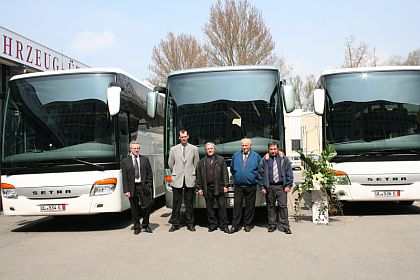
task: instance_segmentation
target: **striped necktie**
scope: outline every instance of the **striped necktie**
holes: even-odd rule
[[[274,158],[273,165],[273,179],[274,183],[278,183],[279,181],[278,165],[277,162],[276,158]]]

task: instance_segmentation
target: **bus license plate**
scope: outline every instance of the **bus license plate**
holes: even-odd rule
[[[66,209],[66,204],[51,204],[47,205],[40,205],[40,211],[43,212],[58,212],[65,211]]]
[[[375,197],[399,197],[400,195],[400,191],[375,191]]]

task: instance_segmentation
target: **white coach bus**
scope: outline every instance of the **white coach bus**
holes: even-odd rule
[[[336,186],[336,190],[340,199],[344,201],[392,201],[408,205],[420,199],[420,67],[373,67],[366,68],[342,69],[324,72],[321,77],[314,92],[314,102],[315,112],[322,116],[322,130],[324,147],[329,144],[334,145],[338,155],[333,160],[333,167],[339,179]]]
[[[64,215],[87,214],[122,211],[130,207],[128,199],[124,197],[122,190],[120,160],[129,153],[129,141],[134,140],[141,142],[141,154],[149,156],[154,174],[154,198],[164,194],[163,177],[164,164],[163,159],[163,96],[159,96],[155,118],[148,118],[146,111],[146,97],[152,86],[145,82],[141,82],[119,69],[100,69],[88,68],[84,69],[57,71],[19,75],[12,78],[6,94],[2,129],[1,166],[1,190],[5,215]]]
[[[181,128],[186,129],[189,133],[189,143],[199,148],[200,158],[205,155],[204,144],[210,141],[216,143],[216,153],[224,157],[229,168],[233,153],[241,149],[240,140],[245,137],[252,139],[252,150],[262,155],[267,154],[267,144],[273,140],[278,141],[282,150],[285,150],[285,139],[284,112],[290,112],[294,110],[295,104],[294,88],[290,85],[286,85],[278,68],[269,66],[231,66],[229,67],[217,67],[190,69],[175,71],[170,73],[167,79],[167,88],[157,87],[148,100],[152,101],[154,96],[159,96],[157,92],[166,94],[164,152],[165,156],[166,188],[166,206],[172,208],[172,200],[171,173],[167,164],[170,148],[178,143],[178,133]],[[234,199],[234,187],[231,179],[229,191],[225,196],[228,207],[233,207]],[[266,206],[265,197],[257,190],[256,207]],[[205,208],[205,199],[201,196],[196,196],[194,207],[199,208]]]

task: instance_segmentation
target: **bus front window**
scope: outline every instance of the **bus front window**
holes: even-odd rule
[[[33,164],[70,158],[84,158],[94,162],[114,157],[114,148],[112,142],[112,129],[106,103],[106,90],[114,75],[107,74],[101,75],[88,75],[48,76],[50,77],[20,79],[10,82],[10,88],[6,99],[2,153],[3,167],[9,167]]]
[[[189,74],[169,77],[168,86],[169,91],[167,112],[173,112],[167,114],[168,134],[169,132],[168,146],[174,146],[178,140],[177,131],[182,128],[188,129],[190,136],[189,142],[202,148],[206,142],[214,142],[217,146],[218,153],[230,155],[240,148],[239,141],[245,137],[253,139],[253,149],[260,153],[265,153],[267,149],[267,143],[272,139],[279,140],[284,138],[281,134],[283,121],[281,106],[279,106],[278,73],[274,71],[232,71],[230,72],[209,72]],[[199,149],[202,154],[204,149]]]

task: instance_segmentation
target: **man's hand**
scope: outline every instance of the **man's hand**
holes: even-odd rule
[[[130,198],[131,197],[131,193],[130,192],[127,192],[123,194],[128,198]]]
[[[264,188],[262,188],[261,191],[262,194],[266,195],[267,194],[267,190]]]
[[[198,190],[198,194],[202,196],[203,194],[203,190],[199,189],[201,190]]]
[[[286,192],[290,192],[291,190],[291,188],[289,187],[285,187],[284,190]]]
[[[278,155],[282,158],[286,157],[285,156],[285,153],[284,152],[279,150],[278,153]],[[264,159],[267,160],[269,159],[269,153],[267,153],[264,155]]]
[[[226,187],[223,188],[224,193],[227,193],[228,192],[228,188]]]

